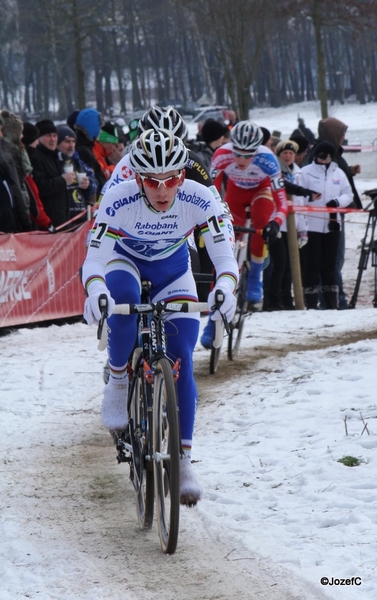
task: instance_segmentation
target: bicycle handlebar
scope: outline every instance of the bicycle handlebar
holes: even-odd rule
[[[233,228],[236,233],[257,233],[261,234],[263,230],[261,229],[256,229],[252,227],[248,227],[237,225],[233,225]]]
[[[168,302],[155,302],[144,304],[130,304],[128,303],[115,305],[113,314],[127,315],[134,314],[153,313],[163,315],[163,314],[182,313],[209,312],[209,307],[207,302],[184,302],[180,303]],[[107,316],[107,298],[105,294],[102,294],[99,299],[99,303],[102,315],[98,325],[97,334],[97,339],[99,340],[98,349],[101,351],[105,349],[107,344],[107,332],[104,323]],[[214,347],[221,347],[223,336],[223,327],[229,334],[229,325],[226,317],[222,314],[222,320],[215,321],[215,337],[213,343]],[[220,307],[224,299],[221,291],[218,290],[216,294],[216,310]]]
[[[154,312],[158,314],[173,313],[183,313],[206,312],[209,310],[207,302],[185,302],[181,303],[165,302],[154,302],[156,303],[138,304],[119,304],[114,307],[113,314],[119,314],[126,315],[135,314],[152,313]]]

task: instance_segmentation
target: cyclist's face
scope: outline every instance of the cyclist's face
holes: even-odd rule
[[[146,173],[144,177],[151,177],[154,179],[164,180],[175,176],[180,175],[176,180],[176,182],[173,187],[165,187],[162,183],[155,189],[149,187],[145,184],[143,186],[143,181],[137,173],[135,175],[137,184],[142,188],[149,202],[156,211],[163,212],[169,210],[173,203],[179,186],[183,183],[185,176],[185,171],[180,172],[176,170],[174,171],[170,171],[162,174]]]
[[[233,154],[234,161],[237,165],[239,169],[244,170],[251,164],[254,158],[254,156],[250,156],[250,154],[246,159],[245,156],[237,155]]]

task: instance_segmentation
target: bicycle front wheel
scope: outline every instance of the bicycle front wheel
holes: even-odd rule
[[[245,264],[244,264],[241,271],[237,291],[237,304],[235,316],[230,324],[230,331],[228,341],[228,360],[234,360],[239,350],[241,340],[243,331],[245,316],[246,318],[246,306],[247,308],[246,295],[248,274],[249,270]]]
[[[161,547],[164,553],[171,554],[175,552],[177,544],[179,527],[180,496],[179,473],[180,449],[180,434],[176,393],[171,366],[167,358],[162,358],[156,364],[154,383],[153,414],[153,455],[155,494],[157,521]]]
[[[216,373],[219,359],[221,350],[221,346],[217,348],[213,347],[211,348],[210,363],[210,374],[214,374]]]
[[[132,464],[131,477],[135,490],[136,508],[139,525],[141,529],[150,529],[153,523],[154,503],[154,479],[153,466],[151,460],[146,460],[146,455],[150,454],[149,449],[151,445],[150,440],[151,433],[150,428],[150,423],[148,419],[148,394],[151,393],[149,385],[146,383],[142,366],[140,362],[141,348],[136,348],[133,354],[132,361],[132,367],[134,371],[134,380],[131,385],[131,396],[129,408],[130,420],[130,434],[132,449]]]

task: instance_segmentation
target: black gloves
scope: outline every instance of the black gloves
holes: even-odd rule
[[[53,225],[52,224],[48,227],[47,231],[50,233],[57,233],[57,231]]]
[[[329,222],[328,226],[330,232],[335,232],[340,231],[340,225],[337,220],[337,214],[335,213],[330,213],[329,218]],[[326,206],[330,208],[335,208],[339,206],[339,204],[337,200],[333,199],[326,203]]]
[[[275,221],[270,221],[264,228],[262,234],[263,239],[268,243],[266,244],[271,244],[275,242],[278,236],[280,229],[279,224]]]

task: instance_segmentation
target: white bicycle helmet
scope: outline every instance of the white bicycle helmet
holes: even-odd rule
[[[230,138],[234,148],[244,151],[255,151],[261,144],[263,140],[263,130],[254,123],[250,121],[241,121],[234,125],[230,132]]]
[[[188,130],[186,124],[179,113],[172,106],[162,107],[153,104],[143,115],[138,124],[138,131],[139,135],[143,132],[149,129],[166,129],[170,131],[175,135],[184,141],[186,141],[188,134]]]
[[[181,170],[185,168],[188,158],[188,152],[182,140],[171,132],[165,129],[149,129],[141,134],[141,136],[132,144],[129,155],[130,165],[136,173],[151,173],[160,174],[175,170]]]

